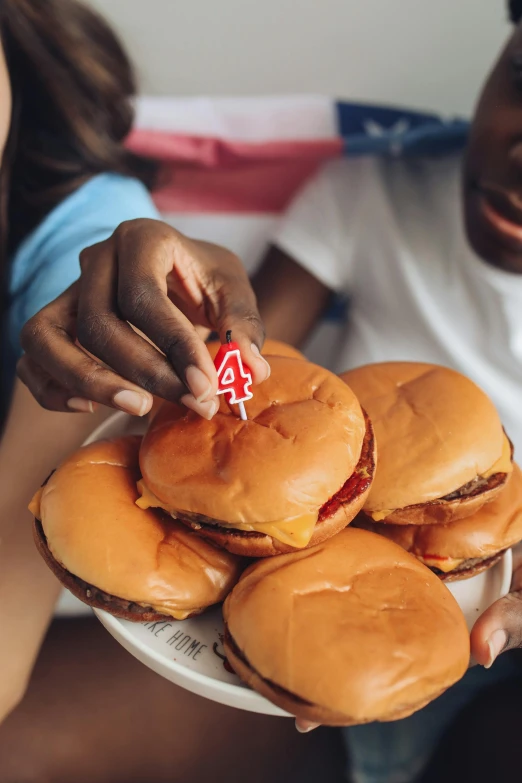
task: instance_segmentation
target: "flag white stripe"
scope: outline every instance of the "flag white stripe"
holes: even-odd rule
[[[338,134],[336,104],[332,98],[312,95],[246,98],[164,97],[140,97],[136,103],[136,126],[141,129],[216,138],[225,140],[250,142],[323,140],[336,138]]]

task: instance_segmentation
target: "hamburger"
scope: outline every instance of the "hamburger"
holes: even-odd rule
[[[279,356],[294,359],[306,360],[305,356],[295,348],[283,342],[271,339],[267,339],[264,343],[261,353],[264,357]],[[221,346],[221,342],[213,340],[207,343],[207,347],[213,360]]]
[[[441,581],[415,558],[392,542],[365,531],[350,527],[324,543],[304,551],[262,560],[249,567],[224,603],[225,655],[240,678],[263,696],[300,719],[333,726],[343,726],[403,718],[420,709],[462,677],[468,667],[470,650],[469,637],[464,617],[455,600]]]
[[[454,581],[469,578],[493,566],[499,561],[506,550],[522,540],[522,472],[515,463],[512,477],[503,492],[471,516],[442,525],[396,525],[385,523],[375,523],[361,515],[353,524],[382,535],[395,542],[414,555],[444,581]]]
[[[444,524],[471,515],[496,497],[505,487],[512,471],[512,448],[493,403],[473,382],[457,372],[437,365],[405,362],[389,362],[364,366],[344,373],[341,377],[352,389],[372,420],[379,453],[379,467],[363,512],[374,521],[408,525]]]
[[[139,478],[138,457],[140,441],[139,437],[129,436],[109,441],[98,442],[76,451],[52,475],[33,500],[30,507],[35,516],[34,533],[36,544],[43,558],[62,584],[78,598],[93,607],[103,609],[118,617],[133,621],[154,621],[172,618],[180,620],[199,613],[211,605],[222,601],[239,578],[242,564],[238,558],[214,547],[160,512],[140,509],[135,502],[138,496],[136,483]]]
[[[273,356],[271,360],[272,373],[269,379],[256,388],[254,396],[247,404],[248,421],[242,421],[224,400],[211,422],[206,421],[181,406],[165,402],[143,440],[140,452],[141,479],[139,486],[142,495],[138,503],[143,508],[158,507],[194,530],[197,534],[234,553],[251,557],[263,557],[307,547],[325,540],[346,526],[361,508],[369,491],[375,467],[375,453],[372,427],[353,392],[335,375],[308,362]]]

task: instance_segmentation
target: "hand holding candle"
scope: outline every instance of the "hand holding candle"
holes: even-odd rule
[[[251,399],[253,395],[250,389],[252,382],[252,376],[250,370],[242,361],[239,345],[231,341],[231,331],[227,331],[226,338],[227,342],[219,348],[214,361],[218,377],[218,388],[217,395],[228,394],[228,404],[238,404],[241,420],[248,420],[244,404],[245,401]]]
[[[217,409],[217,375],[204,340],[211,331],[223,335],[230,328],[252,373],[253,384],[262,383],[269,375],[269,366],[259,353],[264,337],[255,297],[242,262],[231,252],[210,243],[189,239],[161,221],[140,219],[124,222],[108,239],[82,251],[81,278],[27,323],[21,338],[25,353],[18,366],[19,376],[43,407],[59,411],[92,411],[97,403],[142,416],[151,410],[153,396],[182,404],[207,420],[212,418]]]

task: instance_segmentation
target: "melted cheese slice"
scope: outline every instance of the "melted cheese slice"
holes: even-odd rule
[[[141,478],[137,483],[137,487],[140,497],[135,502],[138,507],[145,510],[149,508],[165,508],[159,499],[147,487]]]
[[[507,436],[504,435],[503,442],[503,448],[501,456],[488,471],[480,475],[481,478],[487,479],[497,473],[503,473],[510,474],[513,470],[513,463],[511,457],[511,446]],[[395,509],[384,509],[384,510],[369,512],[373,520],[377,522],[381,521],[393,513],[394,513]]]
[[[219,521],[219,527],[248,532],[258,532],[272,537],[282,543],[299,549],[307,546],[311,538],[318,519],[318,511],[283,520],[278,520],[265,523],[238,523],[230,524],[224,521]],[[136,504],[143,509],[152,508],[162,508],[174,518],[183,517],[183,511],[168,508],[146,487],[141,479],[137,485],[141,497],[136,500]]]
[[[427,555],[423,557],[417,555],[417,558],[427,566],[436,568],[445,573],[448,573],[454,570],[464,562],[464,559],[450,558],[440,557]]]
[[[244,524],[229,524],[220,522],[220,527],[240,530],[246,532],[257,532],[265,534],[283,543],[296,548],[302,548],[308,545],[311,538],[318,519],[318,513],[311,513],[283,520],[266,523]]]
[[[393,513],[395,509],[386,509],[380,511],[370,512],[370,514],[373,520],[377,522],[384,520],[386,517]]]
[[[487,471],[480,476],[486,479],[497,473],[504,473],[508,474],[512,472],[513,468],[513,465],[511,457],[511,447],[508,438],[504,435],[502,454],[498,461]]]
[[[173,606],[165,606],[160,604],[147,603],[149,604],[138,604],[147,609],[151,608],[160,614],[163,614],[172,617],[177,620],[184,620],[192,615],[201,613],[205,609],[176,610],[171,607]]]

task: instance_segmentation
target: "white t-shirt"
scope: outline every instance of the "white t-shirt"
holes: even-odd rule
[[[493,399],[518,453],[522,456],[522,276],[497,270],[478,259],[468,246],[463,226],[460,187],[460,156],[425,159],[346,159],[329,163],[305,188],[290,207],[275,237],[275,244],[334,291],[350,296],[349,320],[343,328],[331,369],[338,372],[366,363],[390,360],[406,360],[430,362],[452,367],[474,380]]]

